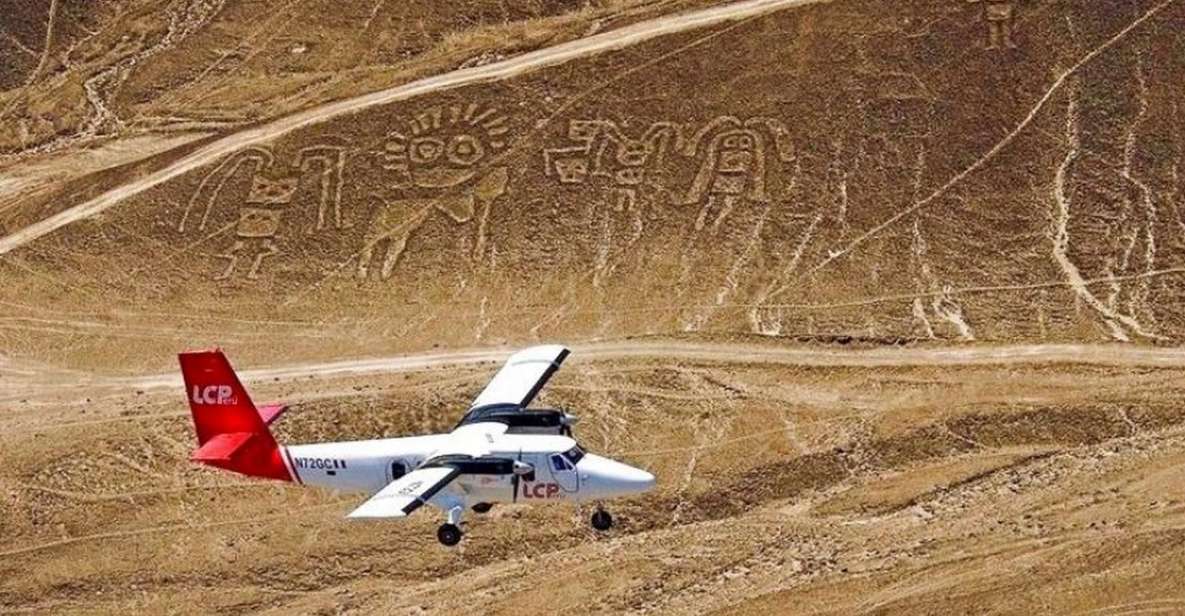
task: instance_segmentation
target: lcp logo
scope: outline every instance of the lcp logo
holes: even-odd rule
[[[191,400],[197,404],[220,405],[235,404],[236,400],[233,395],[233,391],[231,387],[227,385],[211,385],[203,387],[195,385],[192,389]]]

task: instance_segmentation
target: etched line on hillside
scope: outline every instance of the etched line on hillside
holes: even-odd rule
[[[254,50],[259,50],[254,45],[254,38],[265,32],[272,34],[267,40],[284,30],[285,26],[297,15],[293,8],[301,0],[290,0],[286,5],[273,11],[269,17],[261,23],[259,27],[251,31],[225,50],[220,52],[219,57],[209,64],[196,76],[177,87],[173,88],[154,101],[157,105],[165,104],[195,102],[185,100],[193,97],[184,93],[194,85],[201,82],[207,75],[220,67],[225,60],[234,56],[245,46]],[[211,90],[222,83],[235,70],[232,68],[225,71],[223,76],[213,81],[210,85]],[[281,17],[285,20],[278,28],[273,22]],[[238,59],[244,64],[250,57]],[[134,119],[139,120],[143,117],[142,113]]]
[[[728,303],[721,305],[704,305],[680,303],[650,306],[643,308],[620,308],[612,310],[614,314],[666,313],[676,309],[723,309],[780,311],[784,310],[821,311],[862,307],[885,302],[912,302],[944,296],[980,293],[993,293],[1065,288],[1072,286],[1065,279],[1027,284],[947,288],[937,291],[885,295],[832,303]],[[501,316],[550,315],[544,320],[549,322],[561,316],[600,314],[602,309],[572,309],[566,304],[557,310],[553,304],[490,311],[449,312],[450,317],[457,318],[475,316],[488,319]],[[0,329],[37,331],[109,337],[149,337],[144,334],[131,334],[114,330],[109,324],[96,321],[85,324],[85,329],[79,329],[76,322],[73,329],[1,325]],[[1112,278],[1108,277],[1083,280],[1088,286],[1119,280],[1132,280],[1185,274],[1185,267],[1167,269]],[[211,316],[210,320],[261,325],[275,324],[296,327],[312,326],[316,323],[290,320],[253,320]],[[172,313],[120,311],[124,315],[166,316],[173,318],[204,319],[206,315],[187,315]],[[288,330],[281,335],[315,338],[331,337],[333,334]],[[191,331],[169,327],[166,331],[174,332],[172,337],[162,333],[154,339],[177,339],[192,335]],[[268,336],[267,332],[234,330],[235,341],[240,336]],[[0,301],[4,304],[29,310],[28,306]],[[28,317],[10,317],[9,320],[28,320]],[[59,325],[67,325],[68,321],[55,321]],[[78,312],[84,316],[94,313]],[[57,311],[64,314],[76,314],[63,311]],[[447,302],[439,306],[454,304]]]
[[[11,44],[26,55],[34,58],[38,58],[42,55],[30,48],[11,34],[7,32],[1,32],[2,36]]]
[[[1130,328],[1134,333],[1147,338],[1161,338],[1145,330],[1133,317],[1121,314],[1114,307],[1113,302],[1104,303],[1088,287],[1077,265],[1068,256],[1069,241],[1068,224],[1070,216],[1070,198],[1066,190],[1066,176],[1070,167],[1079,156],[1080,142],[1076,94],[1072,89],[1068,97],[1066,116],[1066,138],[1069,144],[1067,152],[1055,175],[1053,186],[1053,197],[1057,207],[1055,215],[1055,228],[1052,235],[1054,260],[1062,269],[1074,293],[1101,316],[1111,332],[1112,337],[1119,341],[1129,341],[1129,336],[1123,326]],[[1111,285],[1118,286],[1114,276],[1109,276]]]
[[[52,48],[52,40],[57,12],[58,0],[51,0],[47,16],[46,32],[43,50],[37,65],[28,74],[22,87],[20,95],[14,97],[0,114],[0,120],[5,117],[14,109],[36,77],[44,68]]]
[[[1178,0],[1163,0],[1106,41],[1085,55],[1056,79],[1016,127],[984,154],[925,198],[898,212],[857,237],[841,249],[832,251],[827,257],[808,271],[806,275],[812,275],[825,268],[840,258],[846,256],[869,239],[911,214],[920,210],[944,195],[973,173],[982,168],[1015,140],[1027,128],[1068,79],[1097,57],[1123,39],[1134,30]],[[0,254],[4,250],[0,244]]]
[[[1137,52],[1134,69],[1138,88],[1139,111],[1130,124],[1124,150],[1124,164],[1122,174],[1140,193],[1139,203],[1143,206],[1144,220],[1133,231],[1133,240],[1125,257],[1125,262],[1136,247],[1139,232],[1143,230],[1146,244],[1143,256],[1145,272],[1152,270],[1156,260],[1156,223],[1158,219],[1158,212],[1153,192],[1146,181],[1134,175],[1133,165],[1137,152],[1138,131],[1147,119],[1149,111],[1149,86],[1145,72],[1143,54]],[[1142,279],[1132,293],[1129,301],[1128,314],[1135,320],[1141,308],[1155,328],[1155,314],[1149,306],[1148,298],[1152,292],[1150,279]]]
[[[593,36],[530,52],[502,61],[458,70],[357,97],[331,103],[285,117],[264,125],[246,129],[205,146],[162,169],[35,223],[0,240],[0,254],[4,254],[73,222],[102,212],[126,199],[245,147],[270,141],[296,130],[341,116],[426,93],[456,88],[460,86],[504,79],[589,56],[628,47],[665,35],[758,16],[785,9],[830,2],[834,0],[748,0],[743,2],[649,20]]]

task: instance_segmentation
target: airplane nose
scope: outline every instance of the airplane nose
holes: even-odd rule
[[[655,486],[656,479],[651,473],[610,459],[588,454],[581,461],[579,465],[581,469],[589,473],[595,480],[598,485],[598,491],[607,495],[641,493],[649,490]]]
[[[624,470],[621,475],[621,480],[632,488],[638,491],[645,491],[653,488],[656,482],[655,476],[647,471],[623,464]]]

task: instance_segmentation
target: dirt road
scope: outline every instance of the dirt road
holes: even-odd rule
[[[93,199],[65,210],[0,239],[0,254],[4,254],[29,242],[71,223],[97,214],[130,197],[247,146],[272,140],[297,129],[376,106],[428,93],[476,83],[505,79],[580,58],[635,45],[656,37],[762,15],[782,9],[826,2],[831,0],[748,0],[724,6],[663,17],[527,53],[507,60],[454,71],[357,97],[322,105],[263,125],[231,134],[208,145],[156,172],[109,191]]]
[[[1054,363],[1136,366],[1185,367],[1185,349],[1083,344],[897,348],[883,348],[850,350],[778,347],[754,344],[663,341],[614,341],[573,344],[571,363],[633,358],[818,366],[858,366],[862,367],[948,365],[980,365]],[[470,349],[443,353],[396,356],[274,366],[241,370],[239,376],[245,382],[392,373],[501,361],[517,349]],[[132,387],[143,389],[180,386],[180,375],[175,373],[129,377],[98,377],[84,385]]]

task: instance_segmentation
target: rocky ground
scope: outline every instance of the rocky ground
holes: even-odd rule
[[[566,407],[582,417],[577,436],[585,446],[651,469],[661,480],[654,494],[613,504],[620,526],[601,536],[572,508],[499,507],[486,516],[471,516],[463,546],[451,550],[435,543],[433,511],[391,524],[348,522],[342,518],[362,497],[246,480],[189,465],[192,431],[179,387],[158,384],[42,390],[11,402],[3,432],[3,579],[0,602],[6,611],[103,612],[118,608],[189,613],[264,611],[315,613],[629,612],[694,613],[1018,612],[1165,613],[1185,608],[1180,582],[1185,504],[1178,491],[1185,448],[1183,367],[999,362],[869,367],[857,358],[826,367],[763,360],[581,359],[579,351],[546,391],[543,402]],[[295,405],[276,427],[282,441],[293,443],[446,430],[497,364],[453,365],[447,357],[429,368],[398,369],[370,375],[270,377],[250,384],[256,398],[293,401]]]

